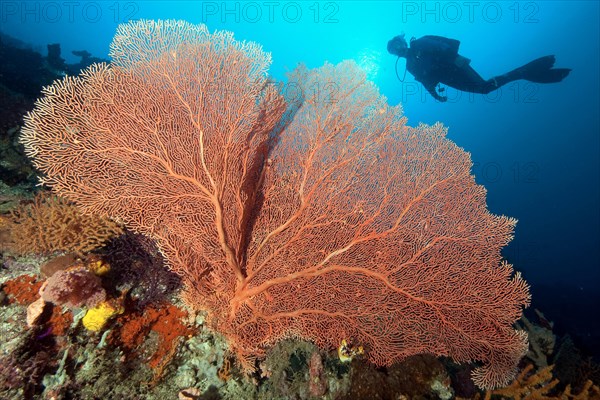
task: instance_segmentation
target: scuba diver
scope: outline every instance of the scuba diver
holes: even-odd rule
[[[532,82],[541,83],[553,83],[562,81],[572,69],[564,68],[552,68],[555,62],[555,55],[542,57],[502,75],[485,80],[469,65],[471,60],[458,54],[460,41],[439,36],[428,35],[418,39],[412,38],[408,47],[403,33],[389,41],[387,47],[388,52],[398,57],[396,64],[396,75],[401,82],[397,69],[398,61],[402,56],[406,58],[406,69],[420,82],[435,99],[442,102],[446,101],[447,97],[439,95],[445,91],[439,85],[440,83],[459,90],[474,93],[487,94],[510,82],[522,79]]]

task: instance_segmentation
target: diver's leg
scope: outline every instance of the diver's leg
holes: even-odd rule
[[[459,90],[475,93],[486,94],[491,92],[499,87],[498,80],[500,77],[485,80],[469,65],[464,65],[458,69],[451,80],[451,81],[445,83]]]
[[[510,72],[509,72],[509,73],[494,77],[486,81],[486,92],[480,92],[486,94],[501,87],[508,83],[522,78],[516,74]]]
[[[469,64],[459,67],[449,68],[446,75],[440,81],[445,84],[456,89],[474,93],[487,94],[505,85],[510,82],[522,79],[532,82],[543,83],[553,83],[562,81],[570,72],[571,70],[567,68],[553,68],[555,60],[554,56],[546,56],[537,59],[531,62],[502,75],[497,76],[485,81]]]

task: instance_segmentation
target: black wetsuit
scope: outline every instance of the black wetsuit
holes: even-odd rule
[[[437,36],[429,35],[421,38],[412,40],[406,54],[407,64],[406,68],[414,76],[417,81],[421,82],[431,95],[438,100],[446,102],[446,97],[440,96],[436,90],[436,86],[441,83],[462,91],[485,94],[489,93],[510,82],[520,79],[525,79],[533,82],[546,83],[558,82],[568,75],[571,69],[552,69],[555,60],[554,56],[548,56],[542,57],[505,74],[497,76],[485,81],[470,65],[470,60],[458,54],[460,44],[458,40]]]

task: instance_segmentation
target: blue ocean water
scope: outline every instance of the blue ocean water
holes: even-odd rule
[[[0,4],[2,32],[28,43],[45,54],[46,44],[60,42],[63,56],[68,63],[77,61],[70,51],[86,49],[95,57],[107,58],[110,43],[118,24],[133,19],[184,19],[193,23],[206,23],[211,31],[224,29],[234,31],[236,39],[260,42],[274,57],[270,72],[275,79],[285,80],[285,74],[301,61],[311,68],[352,58],[364,67],[391,104],[402,103],[410,124],[442,122],[449,128],[448,136],[472,155],[474,176],[488,189],[488,204],[491,212],[518,218],[514,241],[505,249],[505,256],[531,285],[534,306],[555,322],[557,333],[570,333],[591,353],[600,355],[600,321],[593,313],[600,308],[600,52],[599,3],[594,1],[460,2],[384,1],[145,1],[97,2],[5,1]],[[405,63],[401,59],[395,72],[396,58],[386,52],[387,41],[404,31],[407,38],[438,35],[460,40],[460,52],[485,79],[501,74],[544,55],[556,54],[556,66],[574,70],[562,83],[543,85],[517,81],[487,95],[471,95],[447,88],[448,102],[436,102],[408,72],[403,82]]]

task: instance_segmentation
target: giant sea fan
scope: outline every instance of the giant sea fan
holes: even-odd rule
[[[22,140],[46,184],[87,211],[107,215],[156,240],[171,269],[183,277],[186,303],[208,311],[210,324],[225,335],[244,366],[279,340],[296,336],[326,347],[337,347],[343,339],[365,347],[369,360],[384,366],[414,354],[431,353],[450,356],[460,362],[478,360],[484,364],[472,374],[481,387],[504,385],[514,376],[516,365],[528,347],[526,334],[511,327],[529,301],[528,285],[500,257],[500,250],[511,240],[515,219],[491,215],[486,209],[484,188],[475,184],[469,155],[446,138],[443,125],[408,127],[400,107],[390,107],[354,62],[327,65],[315,70],[300,68],[290,74],[287,86],[299,89],[298,103],[287,102],[265,75],[271,58],[257,44],[236,42],[228,31],[209,34],[205,26],[176,21],[139,21],[120,26],[111,48],[112,65],[93,65],[79,77],[68,77],[50,86],[27,118]]]

